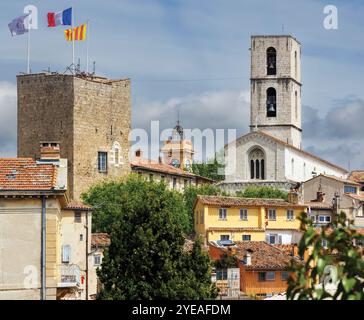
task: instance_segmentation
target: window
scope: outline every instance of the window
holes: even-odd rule
[[[226,220],[227,218],[227,209],[225,208],[220,208],[219,211],[219,220]]]
[[[161,177],[161,182],[164,182],[165,180],[165,176],[163,174]]]
[[[258,275],[258,281],[263,282],[261,281],[266,281],[266,273],[264,272],[259,272]]]
[[[229,238],[229,235],[221,235],[220,237],[220,241],[225,241],[229,240],[230,236]]]
[[[64,263],[68,263],[70,262],[71,254],[71,246],[69,245],[63,245],[62,248],[62,262]]]
[[[347,193],[351,193],[356,194],[357,192],[357,188],[352,186],[344,186],[344,192]]]
[[[98,152],[98,171],[101,172],[107,172],[107,152]]]
[[[204,212],[203,208],[200,212],[200,223],[203,224],[204,224]]]
[[[240,220],[246,220],[244,221],[248,220],[248,210],[246,209],[240,209]]]
[[[295,51],[295,78],[297,78],[298,74],[297,65],[298,67],[297,60],[297,51]]]
[[[274,209],[269,209],[268,212],[268,219],[271,220],[276,220],[276,210]]]
[[[311,215],[310,218],[312,222],[316,222],[316,216],[315,215]]]
[[[177,179],[175,178],[173,178],[173,189],[176,189],[177,185]]]
[[[116,148],[114,150],[115,161],[115,165],[119,165],[119,160],[120,156],[119,154],[119,150],[120,149]]]
[[[298,115],[298,98],[297,91],[295,91],[295,117],[297,121]]]
[[[81,216],[82,218],[81,212],[78,211],[74,213],[74,222],[77,223],[81,223]]]
[[[242,237],[242,241],[251,241],[251,235],[243,235]]]
[[[294,220],[295,219],[294,214],[294,210],[287,210],[287,220]]]
[[[275,279],[275,272],[267,272],[266,275],[266,280],[269,281],[274,281]]]
[[[272,88],[268,88],[266,92],[267,98],[266,105],[267,113],[267,117],[276,117],[277,113],[276,111],[277,107],[276,98],[276,89]]]
[[[291,176],[293,177],[295,173],[294,163],[294,159],[292,157],[291,164]]]
[[[100,266],[101,264],[101,255],[94,255],[94,265],[96,266]]]
[[[328,241],[324,239],[322,241],[322,247],[324,248],[328,248]]]
[[[184,188],[186,188],[188,183],[188,180],[185,179],[184,182]]]
[[[276,234],[267,234],[266,237],[266,242],[273,245],[276,244],[282,244],[282,235]]]
[[[216,280],[227,280],[228,276],[227,278],[227,269],[217,269],[216,272]]]
[[[261,149],[257,147],[252,150],[249,154],[250,166],[250,178],[253,179],[257,179],[264,180],[265,178],[265,155],[262,149]]]
[[[83,241],[83,234],[80,234],[80,241]]]
[[[319,215],[318,218],[318,222],[323,223],[330,223],[331,221],[331,216],[327,215]]]
[[[289,277],[289,273],[286,271],[282,271],[281,274],[281,280],[283,281],[287,281]]]
[[[275,48],[271,47],[267,49],[267,75],[276,75],[276,52]]]

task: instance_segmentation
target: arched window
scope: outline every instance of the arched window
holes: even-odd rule
[[[255,165],[254,160],[251,160],[250,165],[251,179],[254,179],[255,175]]]
[[[265,178],[265,156],[263,151],[259,147],[255,147],[249,154],[250,172],[250,177],[252,180],[255,179],[264,180]]]
[[[260,179],[260,162],[257,158],[256,163],[256,169],[255,167],[256,171],[256,175],[255,177],[256,179]]]
[[[304,181],[306,181],[306,163],[304,163],[303,167],[303,171]]]
[[[120,152],[121,148],[119,143],[116,140],[113,144],[112,151],[111,149],[112,160],[115,166],[119,166],[121,161],[121,156]]]
[[[275,89],[271,87],[269,88],[268,88],[266,93],[267,95],[266,107],[267,109],[267,117],[276,117],[277,112],[276,95],[276,89]]]
[[[294,160],[292,157],[291,164],[291,175],[293,178],[294,174]]]
[[[298,95],[296,90],[295,92],[295,115],[297,121],[298,118]]]
[[[297,72],[298,74],[297,69],[297,51],[295,51],[295,77],[297,80]]]
[[[267,49],[267,75],[276,75],[276,52],[275,48],[271,47]]]

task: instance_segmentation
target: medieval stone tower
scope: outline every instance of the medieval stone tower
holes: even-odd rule
[[[299,42],[291,36],[279,35],[281,36],[251,36],[251,43],[251,131],[258,129],[266,132],[298,148],[301,148],[301,139],[302,133],[301,120],[301,46]]]
[[[106,178],[117,178],[130,171],[129,154],[130,147],[129,140],[131,117],[130,80],[110,80],[99,77],[83,77],[79,76],[41,73],[41,74],[22,75],[17,77],[18,93],[18,157],[29,157],[37,159],[40,157],[40,142],[55,142],[60,143],[61,158],[68,158],[68,188],[70,197],[78,201],[81,193],[86,191],[94,183]]]

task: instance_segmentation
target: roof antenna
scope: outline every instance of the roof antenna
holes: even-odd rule
[[[93,61],[93,75],[95,75],[96,67],[96,61]]]

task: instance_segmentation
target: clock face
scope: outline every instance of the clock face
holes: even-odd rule
[[[180,161],[177,159],[172,159],[172,163],[171,161],[172,166],[176,167],[177,168],[181,167],[180,166]]]

